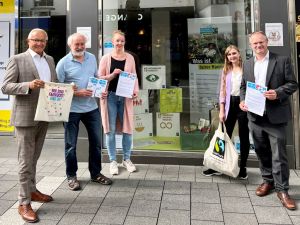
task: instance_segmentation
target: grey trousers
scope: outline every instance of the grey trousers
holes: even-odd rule
[[[36,167],[38,159],[40,156],[43,145],[45,138],[48,126],[48,122],[39,122],[36,126],[28,127],[15,127],[16,134],[18,147],[19,176],[19,195],[18,197],[20,205],[27,204],[31,203],[31,192],[36,191]]]
[[[289,188],[289,169],[287,156],[286,145],[286,124],[275,125],[267,121],[260,121],[259,123],[255,123],[249,120],[249,127],[252,135],[256,153],[259,160],[261,173],[263,178],[264,182],[274,184],[276,192],[287,192]]]

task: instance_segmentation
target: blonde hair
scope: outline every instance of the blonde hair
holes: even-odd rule
[[[113,31],[112,35],[114,38],[115,34],[118,34],[125,37],[125,33],[120,30],[117,30]]]
[[[232,64],[228,59],[228,57],[227,57],[230,51],[234,49],[235,50],[239,53],[239,61],[238,66],[241,67],[242,67],[242,60],[241,56],[240,51],[237,46],[233,45],[230,45],[226,48],[224,56],[224,61],[223,74],[224,74],[223,78],[221,82],[223,93],[222,93],[224,98],[226,95],[226,77],[229,71],[231,71],[233,69],[233,65]]]

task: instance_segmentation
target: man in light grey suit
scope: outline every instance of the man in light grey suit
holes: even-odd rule
[[[27,42],[29,47],[26,52],[12,56],[8,62],[2,88],[3,94],[15,95],[11,119],[11,124],[15,126],[18,148],[19,176],[19,184],[20,186],[18,200],[19,198],[19,205],[18,209],[19,213],[24,220],[28,222],[34,222],[38,221],[38,217],[31,207],[31,201],[48,202],[53,200],[51,196],[43,194],[36,189],[36,165],[42,149],[48,126],[48,122],[34,121],[34,118],[37,105],[40,88],[44,88],[44,81],[57,81],[57,77],[55,69],[55,64],[53,58],[44,52],[48,38],[47,33],[41,29],[33,29],[28,36]]]
[[[260,166],[263,182],[256,190],[256,195],[261,197],[267,195],[275,188],[277,195],[285,208],[292,210],[296,209],[296,205],[294,200],[288,195],[289,185],[289,171],[286,147],[286,126],[292,115],[290,101],[289,97],[297,90],[298,86],[293,71],[289,57],[278,55],[268,51],[268,40],[266,36],[263,32],[259,31],[250,35],[249,40],[250,45],[255,54],[255,56],[245,62],[243,68],[243,75],[241,87],[241,100],[240,107],[243,111],[247,111],[248,109],[244,102],[246,91],[246,82],[249,81],[269,88],[264,94],[266,100],[265,111],[263,117],[248,111],[249,126],[253,139],[256,153],[260,162]]]

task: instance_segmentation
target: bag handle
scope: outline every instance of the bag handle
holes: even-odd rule
[[[220,122],[219,120],[219,124],[218,129],[220,132],[227,133],[225,123],[224,122]]]

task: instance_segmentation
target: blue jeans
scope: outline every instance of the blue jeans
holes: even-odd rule
[[[77,113],[71,112],[69,116],[69,122],[64,122],[65,134],[65,151],[66,173],[68,178],[76,177],[76,173],[78,169],[76,153],[76,148],[79,129],[79,125],[80,121],[84,124],[86,128],[88,133],[89,147],[89,160],[88,158],[89,163],[88,167],[90,172],[91,178],[95,178],[100,172],[102,168],[101,163],[101,137],[100,128],[101,130],[100,113],[98,108],[92,111],[84,113]]]
[[[109,92],[108,97],[108,108],[109,124],[110,132],[106,134],[106,140],[108,151],[110,161],[116,161],[116,141],[115,137],[116,133],[116,123],[117,117],[118,117],[122,125],[123,124],[124,106],[125,99],[124,97],[116,96],[115,92]],[[123,159],[125,160],[130,159],[131,152],[132,138],[132,134],[123,133],[122,137]]]

